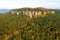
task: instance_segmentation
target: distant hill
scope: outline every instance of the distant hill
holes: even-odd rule
[[[59,13],[60,15],[60,9],[54,9],[58,15]]]
[[[50,9],[38,7],[39,8],[32,8],[34,9],[30,8],[25,7],[25,8],[13,9],[0,9],[0,13],[4,13],[9,12],[13,10],[19,10],[17,11],[22,10],[28,10],[26,9],[30,10],[34,10],[32,9],[36,10],[38,9],[39,10],[55,10],[57,12],[55,13],[60,13],[60,9]]]
[[[10,11],[12,9],[0,9],[0,13],[5,13]]]

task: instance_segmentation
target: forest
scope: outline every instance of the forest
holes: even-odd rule
[[[6,14],[0,14],[0,40],[60,40],[60,14],[55,13],[57,14],[48,14],[45,16],[43,16],[36,18],[33,17],[31,20],[28,16],[20,14],[21,15],[15,15],[8,13]]]

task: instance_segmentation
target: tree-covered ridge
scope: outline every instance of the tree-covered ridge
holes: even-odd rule
[[[10,11],[56,11],[54,9],[50,9],[39,7],[35,8],[31,8],[26,7],[18,9],[13,9]]]
[[[19,14],[21,15],[14,15],[7,13],[9,14],[1,14],[0,17],[0,40],[60,40],[60,13],[59,15],[57,14],[51,15],[53,14],[48,14],[44,17],[42,16],[37,18],[33,18],[31,19],[25,15]]]
[[[19,15],[21,14],[29,16],[30,18],[37,17],[35,18],[42,16],[42,15],[51,14],[55,14],[55,10],[51,9],[41,8],[22,8],[18,9],[14,9],[10,11],[12,12],[9,13]]]

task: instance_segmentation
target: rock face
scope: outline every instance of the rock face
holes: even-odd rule
[[[45,15],[50,13],[51,14],[55,14],[55,11],[51,9],[47,9],[41,8],[24,8],[20,9],[15,9],[11,11],[12,14],[16,14],[17,15],[21,14],[29,16],[31,19],[33,15],[37,16],[37,17],[43,14]]]

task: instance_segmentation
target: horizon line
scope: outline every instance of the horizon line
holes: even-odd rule
[[[60,9],[60,8],[53,8],[41,7],[21,7],[19,8],[0,8],[1,9],[16,9],[27,8],[40,8],[51,9]]]

